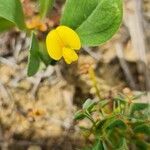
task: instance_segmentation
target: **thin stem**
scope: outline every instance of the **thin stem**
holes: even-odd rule
[[[100,94],[99,87],[98,89],[97,82],[95,74],[93,67],[90,67],[89,70],[89,74],[90,78],[93,83],[93,87],[94,87],[96,91],[96,95],[97,95],[100,101],[102,98]]]
[[[96,123],[92,117],[90,116],[88,112],[85,113],[85,114],[88,119],[92,122],[95,127]]]

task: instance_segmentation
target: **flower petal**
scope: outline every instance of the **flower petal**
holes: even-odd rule
[[[63,50],[63,56],[67,64],[70,64],[75,61],[78,60],[78,56],[75,51],[69,48],[64,47]]]
[[[56,28],[56,30],[58,33],[63,42],[66,47],[69,47],[73,49],[78,50],[81,48],[81,44],[80,39],[76,32],[70,28],[65,26],[60,26]]]
[[[49,32],[46,38],[46,44],[48,52],[51,58],[55,59],[53,60],[57,60],[61,59],[62,55],[62,49],[63,45],[61,40],[59,36],[60,35],[58,35],[56,30],[53,30]]]

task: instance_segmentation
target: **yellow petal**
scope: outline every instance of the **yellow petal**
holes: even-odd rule
[[[63,56],[67,64],[70,64],[75,61],[78,60],[78,56],[75,51],[69,48],[64,47],[63,50]]]
[[[62,49],[63,45],[61,40],[59,36],[60,35],[58,35],[56,30],[53,30],[49,32],[46,38],[46,44],[48,52],[51,58],[55,59],[53,60],[57,60],[61,59],[62,55]]]
[[[60,26],[56,28],[57,33],[58,31],[59,36],[62,40],[65,46],[65,47],[69,47],[73,49],[78,50],[81,48],[81,44],[80,39],[76,32],[70,28],[65,26]]]

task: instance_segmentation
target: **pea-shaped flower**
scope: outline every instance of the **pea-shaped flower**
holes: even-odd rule
[[[81,46],[80,38],[79,37],[75,31],[68,27],[64,26],[60,26],[55,29],[49,32],[46,39],[46,44],[49,56],[55,60],[59,60],[63,57],[68,65],[69,64],[70,64],[78,59],[78,56],[75,50],[80,50]]]

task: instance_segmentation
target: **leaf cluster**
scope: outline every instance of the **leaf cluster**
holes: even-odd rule
[[[150,104],[146,103],[141,103],[137,101],[135,96],[129,98],[124,95],[120,95],[110,100],[105,99],[97,100],[93,100],[89,99],[84,102],[82,109],[77,112],[74,117],[75,120],[78,121],[85,119],[91,120],[90,121],[92,125],[89,128],[85,127],[80,127],[83,132],[87,137],[94,136],[94,141],[92,146],[89,146],[89,149],[96,150],[107,150],[111,149],[116,150],[127,150],[133,147],[137,147],[135,148],[141,150],[149,150],[150,148]]]

